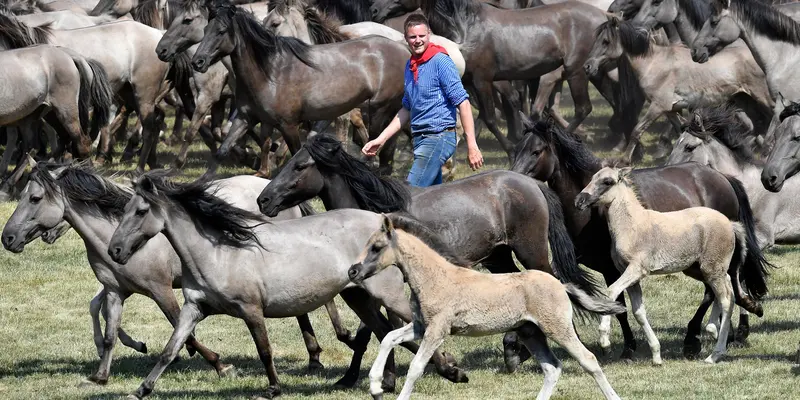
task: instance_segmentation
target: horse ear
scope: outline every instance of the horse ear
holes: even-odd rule
[[[387,234],[387,236],[391,238],[392,235],[394,231],[393,223],[392,222],[388,215],[384,214],[383,215],[383,220],[381,228],[381,231]]]
[[[620,178],[628,178],[633,168],[631,167],[624,167],[626,168],[622,168],[619,170],[619,174]]]
[[[48,171],[50,175],[53,179],[59,179],[67,169],[67,166],[63,166],[56,168]]]
[[[34,155],[36,151],[37,150],[33,149],[26,155],[26,162],[27,164],[25,169],[28,171],[32,170],[37,164],[36,160],[32,157],[33,153]]]
[[[141,176],[134,179],[134,184],[143,191],[152,193],[157,195],[157,189],[152,181],[149,177],[145,176]]]
[[[616,15],[612,15],[609,19],[610,26],[613,28],[618,28],[620,24],[620,20],[619,19]]]

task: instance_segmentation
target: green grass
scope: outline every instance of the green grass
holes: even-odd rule
[[[28,246],[23,254],[0,253],[0,399],[61,398],[119,398],[135,390],[154,364],[172,329],[151,300],[135,295],[126,302],[122,325],[135,339],[147,342],[151,354],[143,355],[117,345],[111,379],[106,387],[77,389],[78,382],[95,371],[98,363],[91,335],[87,305],[99,285],[88,267],[82,241],[73,230],[51,247],[37,241]],[[613,322],[613,357],[599,357],[612,386],[626,399],[796,399],[800,370],[790,362],[800,340],[800,268],[800,254],[795,247],[781,246],[768,253],[768,259],[778,266],[770,281],[771,293],[764,303],[766,313],[763,319],[753,318],[749,348],[731,349],[725,362],[712,366],[682,359],[681,352],[685,326],[702,296],[702,285],[681,275],[648,278],[643,283],[648,316],[661,342],[665,364],[661,367],[650,366],[650,351],[636,322],[630,317],[640,346],[633,364],[616,361],[622,341],[617,324]],[[225,316],[211,316],[197,327],[197,337],[240,370],[237,377],[219,379],[198,355],[190,360],[183,350],[181,360],[169,367],[157,384],[153,399],[190,398],[194,399],[247,398],[261,394],[267,382],[244,322]],[[417,384],[414,399],[503,399],[534,398],[542,383],[542,375],[530,360],[514,374],[499,373],[502,366],[501,335],[482,338],[448,338],[443,348],[454,354],[470,375],[470,384],[452,384],[437,376],[430,368]],[[310,315],[323,351],[324,372],[308,375],[305,370],[307,356],[294,319],[267,320],[285,399],[336,399],[369,398],[366,379],[353,390],[332,390],[333,383],[342,375],[352,353],[336,340],[325,312],[318,310]],[[564,372],[556,388],[555,399],[597,399],[601,396],[592,379],[558,347],[556,353],[564,363]],[[489,168],[508,168],[504,156],[486,130],[479,141]],[[587,128],[602,133],[610,110],[597,100]],[[186,175],[187,180],[202,173],[204,153],[200,144],[195,146]],[[593,352],[599,355],[595,324],[579,325],[580,336]],[[397,358],[401,385],[412,355],[401,348]],[[355,331],[357,319],[342,302],[338,302],[347,326]],[[376,355],[377,343],[373,341],[361,371],[365,375]],[[463,159],[466,151],[459,147],[458,178],[471,174]],[[0,204],[0,221],[6,221],[14,209],[15,203]],[[396,176],[404,176],[408,170],[408,156],[396,164]],[[221,174],[253,173],[247,168],[226,167]],[[705,337],[703,357],[710,353],[713,343]],[[176,150],[158,147],[165,159]],[[602,151],[601,136],[594,145]],[[124,165],[118,169],[133,169]]]

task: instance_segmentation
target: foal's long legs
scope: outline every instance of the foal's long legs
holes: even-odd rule
[[[382,384],[383,372],[385,368],[387,359],[394,348],[401,343],[413,341],[422,337],[422,332],[415,332],[413,323],[409,323],[403,327],[394,330],[387,334],[381,342],[379,352],[369,372],[369,379],[370,383],[369,390],[374,399],[381,399],[383,392]]]
[[[660,344],[657,337],[646,316],[646,311],[643,304],[643,297],[640,284],[637,282],[629,287],[627,290],[631,303],[631,307],[635,318],[643,329],[652,353],[652,360],[655,365],[659,365],[663,364],[660,352]]]
[[[646,275],[637,262],[631,262],[620,277],[612,284],[608,287],[609,298],[617,299],[628,287],[642,279]],[[598,329],[600,336],[599,342],[604,352],[608,352],[610,345],[610,330],[611,316],[602,316],[600,325]]]
[[[197,324],[205,318],[205,315],[196,304],[186,302],[180,312],[180,315],[174,330],[157,363],[143,382],[132,395],[140,399],[150,394],[154,387],[157,380],[167,367],[177,356],[180,349],[190,336]]]
[[[446,317],[434,318],[424,329],[424,334],[420,347],[410,365],[405,383],[401,392],[396,400],[407,400],[411,398],[411,394],[415,383],[422,375],[425,367],[434,353],[443,343],[447,334],[449,333],[451,328],[450,324],[445,321]]]
[[[733,289],[729,278],[726,274],[709,279],[709,283],[716,297],[716,301],[722,311],[722,322],[716,345],[711,355],[704,360],[708,363],[716,363],[723,357],[726,352],[728,331],[730,330],[730,321],[733,308]]]

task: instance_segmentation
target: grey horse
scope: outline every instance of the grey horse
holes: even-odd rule
[[[263,317],[280,318],[305,314],[325,304],[339,294],[364,322],[382,339],[392,327],[379,321],[379,304],[408,322],[411,318],[411,310],[400,272],[396,268],[376,276],[357,287],[349,281],[347,272],[372,232],[380,226],[381,215],[362,210],[338,210],[295,220],[267,223],[260,216],[232,206],[207,192],[208,182],[201,180],[188,184],[177,184],[164,178],[163,172],[152,171],[134,180],[135,194],[128,203],[121,221],[108,246],[108,253],[116,261],[124,265],[153,237],[163,232],[183,262],[183,292],[186,300],[174,331],[157,364],[133,395],[140,398],[152,392],[156,381],[176,355],[197,324],[209,315],[224,314],[243,319],[251,333],[269,380],[266,397],[278,396],[281,390]],[[440,373],[454,381],[467,381],[466,376],[438,353],[434,358]],[[392,365],[384,374],[384,387],[394,390],[394,371]]]
[[[26,244],[45,233],[49,234],[48,241],[53,241],[64,232],[63,221],[67,221],[84,240],[90,266],[103,287],[90,304],[95,335],[99,333],[99,313],[101,304],[105,303],[106,330],[104,339],[95,338],[98,351],[102,353],[98,371],[86,380],[83,384],[105,384],[109,377],[111,360],[117,334],[131,347],[146,353],[146,346],[132,339],[119,328],[122,309],[125,300],[133,294],[141,294],[153,299],[172,324],[176,323],[180,310],[172,289],[182,286],[181,260],[163,235],[159,235],[144,246],[144,251],[137,253],[125,267],[115,262],[107,254],[108,243],[127,202],[132,196],[131,191],[95,174],[92,169],[81,165],[67,166],[40,164],[34,171],[17,207],[2,232],[2,244],[8,251],[21,252]],[[209,189],[241,206],[255,208],[252,200],[269,182],[252,176],[240,176],[213,182]],[[320,350],[306,314],[297,316],[310,354],[310,367],[321,367],[319,356]],[[232,366],[221,363],[217,355],[192,338],[187,341],[191,355],[196,348],[222,377],[232,370]],[[302,212],[296,207],[277,217],[276,220],[299,218]]]
[[[753,156],[752,145],[746,128],[734,115],[735,110],[725,107],[698,110],[682,133],[667,161],[668,165],[691,161],[707,165],[722,173],[739,179],[743,184],[751,203],[755,221],[755,232],[761,249],[777,244],[800,244],[800,227],[797,223],[800,219],[800,210],[797,200],[800,196],[800,178],[788,179],[780,193],[772,193],[764,188],[760,179],[764,168],[762,163]]]

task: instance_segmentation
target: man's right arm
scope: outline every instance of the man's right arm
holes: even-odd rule
[[[362,149],[362,153],[368,156],[375,156],[384,144],[388,140],[398,132],[399,132],[403,125],[407,123],[410,119],[410,111],[404,106],[392,120],[389,124],[376,139],[369,141]]]

